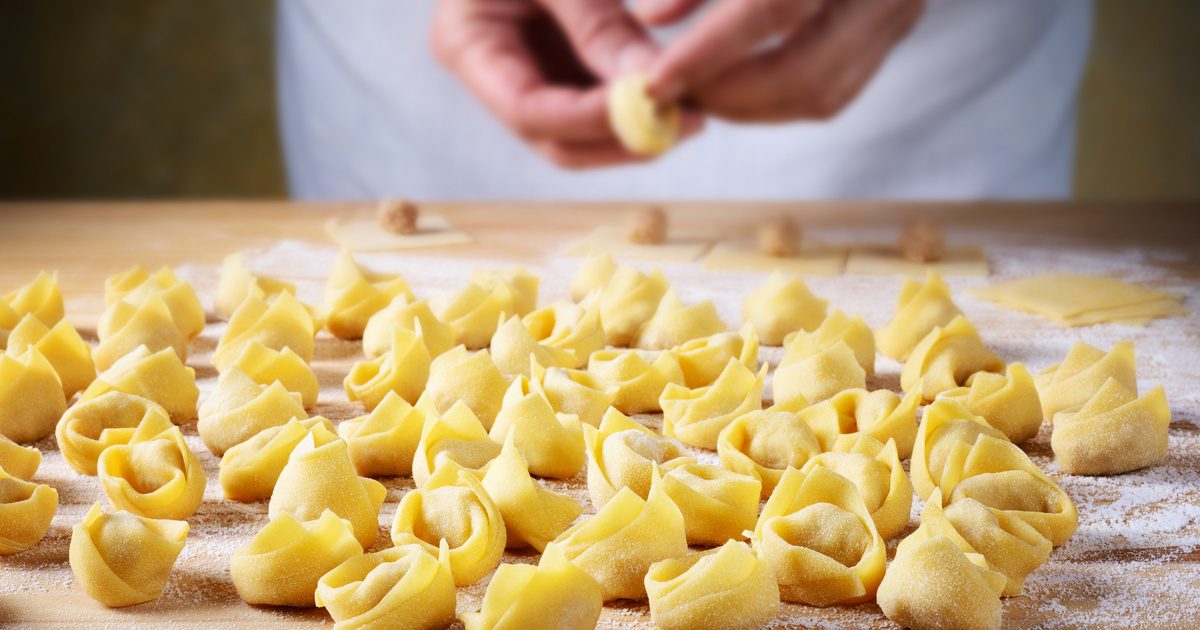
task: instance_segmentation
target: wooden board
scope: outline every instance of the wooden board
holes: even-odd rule
[[[1005,624],[1012,627],[1186,627],[1200,619],[1200,400],[1200,319],[1196,315],[1155,322],[1145,329],[1111,326],[1071,329],[970,298],[963,290],[985,279],[949,279],[961,306],[1000,355],[1036,371],[1058,361],[1076,338],[1104,347],[1126,336],[1136,341],[1142,390],[1164,383],[1174,415],[1169,461],[1150,470],[1108,479],[1059,476],[1052,465],[1048,427],[1027,447],[1032,457],[1058,479],[1077,502],[1081,517],[1080,532],[1029,578],[1024,595],[1004,601]],[[174,265],[210,302],[221,257],[245,249],[252,267],[297,282],[303,299],[316,300],[335,251],[322,229],[329,217],[364,211],[361,204],[307,205],[272,202],[209,202],[205,203],[0,204],[0,291],[16,286],[43,268],[60,270],[70,319],[85,330],[93,328],[101,309],[103,278],[133,265]],[[1028,204],[737,204],[736,212],[721,204],[666,204],[674,222],[692,221],[731,230],[783,211],[795,212],[809,235],[832,243],[883,242],[915,216],[927,216],[947,227],[950,238],[985,246],[997,279],[1033,272],[1093,269],[1187,294],[1185,305],[1197,309],[1200,257],[1194,237],[1200,206]],[[228,577],[228,555],[265,522],[266,503],[238,504],[222,500],[216,480],[217,460],[202,447],[193,426],[184,427],[190,444],[200,455],[210,479],[203,506],[190,520],[192,531],[163,598],[151,604],[113,611],[94,603],[73,584],[66,558],[70,529],[94,501],[103,500],[97,480],[76,475],[65,464],[51,437],[39,443],[46,460],[36,479],[57,487],[63,500],[48,537],[28,552],[0,559],[0,625],[113,625],[148,627],[315,626],[329,622],[324,612],[250,607],[238,601]],[[447,249],[362,256],[370,265],[403,272],[421,296],[463,284],[472,268],[523,265],[542,276],[542,302],[562,298],[578,261],[561,256],[565,247],[598,225],[619,220],[628,204],[429,204],[475,238],[475,244]],[[707,269],[697,262],[661,264],[685,300],[713,299],[731,327],[739,323],[741,299],[765,274]],[[846,275],[808,280],[811,288],[835,307],[862,314],[873,327],[889,318],[901,278]],[[321,334],[313,366],[322,384],[318,412],[337,422],[363,413],[341,392],[341,379],[361,354],[359,346]],[[873,605],[821,609],[785,604],[777,627],[892,627]],[[202,392],[210,392],[216,375],[208,362],[222,326],[213,322],[192,345],[189,363],[196,368]],[[650,627],[645,604],[621,603],[605,608],[603,627]],[[397,503],[412,481],[392,478],[380,525],[382,548]],[[898,389],[900,366],[881,357],[871,386]],[[459,612],[477,607],[487,581],[460,590]],[[583,477],[548,485],[587,501]],[[535,556],[509,553],[505,561],[534,562]],[[778,361],[779,349],[764,349],[765,360]]]

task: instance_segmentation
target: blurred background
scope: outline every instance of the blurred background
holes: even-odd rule
[[[267,0],[123,0],[116,11],[113,3],[81,0],[32,0],[0,3],[0,67],[5,85],[0,98],[0,198],[12,198],[281,197],[287,194],[275,107],[274,2]],[[1075,197],[1085,199],[1200,199],[1200,3],[1193,0],[1097,0],[1093,47],[1081,99]]]

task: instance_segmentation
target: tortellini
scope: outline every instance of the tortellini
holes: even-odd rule
[[[482,480],[483,486],[495,503],[503,518],[507,533],[506,547],[514,548],[532,547],[540,552],[582,513],[582,505],[571,496],[554,492],[542,486],[532,479],[526,460],[517,448],[510,433],[499,456],[490,463]]]
[[[287,512],[274,517],[244,546],[235,551],[230,560],[230,573],[238,595],[248,604],[299,607],[314,607],[318,580],[350,558],[362,555],[363,549],[354,535],[354,527],[330,510],[324,510],[316,520],[301,522]]]
[[[110,446],[128,443],[137,428],[147,416],[154,415],[169,421],[169,415],[164,408],[150,400],[135,395],[113,391],[91,399],[81,401],[67,410],[56,427],[56,437],[59,448],[68,464],[78,473],[88,475],[97,475],[97,461],[102,451]]]
[[[630,419],[615,409],[610,409],[605,415],[598,429],[589,425],[584,427],[584,437],[589,456],[588,460],[587,481],[590,499],[595,509],[600,509],[623,488],[630,488],[638,497],[646,497],[649,492],[655,466],[683,456],[682,446],[673,440],[662,438],[650,429]]]
[[[317,446],[338,439],[331,424],[325,417],[315,416],[306,420],[293,419],[283,426],[269,428],[226,451],[220,462],[219,479],[225,497],[231,500],[245,502],[269,498],[272,494],[279,476],[296,446],[311,433]]]
[[[419,544],[434,554],[444,540],[448,547],[448,557],[455,584],[459,586],[474,584],[499,565],[506,543],[506,526],[498,507],[474,475],[449,462],[437,470],[423,486],[406,494],[397,508],[391,531],[391,538],[396,545]]]
[[[46,326],[53,326],[64,318],[64,302],[57,278],[57,272],[50,273],[42,270],[28,283],[6,294],[0,295],[0,301],[5,303],[18,319],[28,314],[32,314]]]
[[[957,444],[973,445],[979,435],[984,435],[1006,440],[1003,433],[989,424],[986,419],[971,414],[961,402],[949,399],[939,399],[926,408],[918,432],[912,453],[910,467],[914,489],[922,498],[927,499],[936,487],[940,485],[951,455]]]
[[[29,347],[19,359],[0,353],[0,434],[15,442],[26,443],[37,441],[53,433],[58,420],[66,410],[66,401],[59,378],[52,365],[35,347]]]
[[[594,426],[598,426],[605,412],[614,402],[620,387],[608,384],[587,371],[554,367],[546,368],[531,361],[531,381],[534,387],[548,400],[555,411],[575,415],[584,423]]]
[[[900,534],[908,524],[912,504],[913,488],[902,466],[894,439],[889,438],[886,446],[865,432],[854,435],[839,436],[831,451],[814,456],[802,467],[802,472],[808,473],[817,467],[827,468],[851,481],[859,492],[882,538],[887,541]]]
[[[337,428],[338,434],[346,443],[357,474],[368,477],[411,476],[414,457],[427,416],[422,410],[415,408],[394,392],[389,392],[377,406],[368,415],[342,421]]]
[[[355,363],[345,378],[343,386],[349,400],[361,402],[368,412],[373,410],[388,393],[394,392],[410,403],[415,403],[424,391],[429,376],[432,359],[420,335],[419,325],[415,332],[405,329],[395,329],[391,351],[374,359]]]
[[[769,346],[781,346],[787,335],[800,330],[815,330],[826,317],[827,301],[814,296],[799,278],[789,278],[777,271],[771,274],[764,285],[756,289],[747,296],[743,309],[743,319],[752,325],[762,343]]]
[[[0,556],[16,554],[32,547],[43,539],[48,530],[59,503],[58,491],[48,485],[33,483],[14,476],[0,467]]]
[[[1113,378],[1109,378],[1093,397],[1076,412],[1059,413],[1054,420],[1051,445],[1060,469],[1069,474],[1098,475],[1122,473],[1153,465],[1161,461],[1166,455],[1171,414],[1163,388],[1159,386],[1140,398]]]
[[[866,388],[866,374],[853,351],[844,341],[839,340],[830,345],[822,347],[809,338],[797,339],[788,350],[775,372],[773,398],[776,403],[787,403],[800,399],[812,404],[818,403],[846,390]]]
[[[684,557],[688,551],[683,515],[666,493],[658,471],[654,468],[647,498],[643,500],[630,488],[624,487],[594,515],[583,520],[561,534],[554,542],[569,560],[592,577],[600,585],[603,602],[618,599],[646,599],[647,593],[643,579],[652,565],[661,560]]]
[[[671,353],[677,358],[684,377],[684,384],[689,388],[697,388],[712,384],[724,370],[730,359],[735,359],[749,370],[756,370],[758,366],[759,339],[751,326],[745,325],[739,332],[724,332],[687,342],[675,348]]]
[[[5,351],[11,357],[21,357],[30,346],[36,348],[49,362],[60,379],[65,397],[69,399],[87,387],[96,378],[96,370],[92,357],[91,349],[67,320],[61,320],[50,329],[33,315],[29,314],[23,317],[11,331]]]
[[[535,338],[520,318],[513,316],[499,326],[491,341],[489,351],[497,368],[509,378],[529,374],[531,363],[531,359],[544,366],[575,367],[575,355],[565,350],[544,345]]]
[[[364,354],[371,359],[376,358],[392,349],[394,331],[400,328],[416,332],[419,324],[421,337],[431,357],[436,357],[454,346],[454,331],[449,325],[441,321],[433,312],[426,300],[411,300],[407,295],[402,294],[396,296],[388,306],[371,316],[364,330],[362,342]]]
[[[861,603],[872,599],[885,571],[886,547],[860,494],[849,480],[822,467],[816,467],[806,474],[794,469],[787,470],[761,512],[752,539],[757,552],[773,568],[782,600],[817,606]]]
[[[289,348],[307,362],[311,361],[314,353],[314,337],[317,331],[317,325],[308,309],[291,292],[285,291],[269,297],[262,297],[252,294],[246,297],[231,316],[212,356],[213,365],[222,372],[228,369],[242,353],[247,345],[256,341],[271,349],[279,350]]]
[[[19,479],[27,481],[31,480],[42,462],[42,454],[37,448],[22,446],[0,434],[0,469]]]
[[[1021,363],[1009,364],[1005,376],[989,372],[978,372],[967,379],[965,387],[948,390],[939,394],[938,398],[958,399],[971,413],[985,418],[991,426],[1003,432],[1012,443],[1020,444],[1036,436],[1043,422],[1042,409],[1034,379]]]
[[[145,346],[141,347],[123,357],[99,375],[80,397],[80,401],[91,399],[112,391],[118,391],[143,397],[153,401],[167,410],[173,420],[181,422],[197,418],[197,403],[199,391],[195,383],[195,370],[184,365],[176,354],[169,349],[152,352]]]
[[[552,620],[553,627],[564,630],[590,630],[596,627],[603,605],[601,589],[593,578],[570,562],[556,545],[548,545],[536,566],[521,564],[503,564],[498,567],[487,588],[479,611],[463,613],[462,618],[466,630],[518,629],[544,627]]]
[[[899,455],[903,460],[911,456],[918,429],[916,414],[921,399],[920,392],[910,392],[902,398],[889,390],[868,391],[856,388],[841,392],[827,400],[800,410],[797,415],[812,429],[824,451],[831,450],[839,436],[865,434],[883,443],[892,438],[896,442]]]
[[[617,270],[617,266],[608,252],[590,252],[571,281],[569,293],[572,301],[581,302],[590,294],[598,294],[604,290]]]
[[[533,311],[537,306],[540,279],[536,276],[527,272],[524,268],[516,267],[515,268],[486,270],[477,269],[472,273],[471,281],[485,288],[505,287],[511,296],[512,307],[510,313],[522,317]]]
[[[970,376],[978,372],[998,372],[1004,369],[1004,362],[987,348],[974,327],[963,316],[959,316],[943,327],[938,327],[933,330],[914,347],[901,372],[901,388],[907,392],[920,390],[926,401],[932,401],[938,393],[961,387]]]
[[[98,369],[106,370],[127,354],[144,345],[152,351],[171,349],[183,363],[187,361],[188,339],[178,327],[166,303],[155,294],[136,304],[120,300],[109,306],[100,319],[97,331],[100,341],[94,352],[94,360]]]
[[[412,294],[407,282],[400,275],[379,273],[366,270],[356,263],[349,251],[343,250],[339,255],[332,270],[325,289],[324,310],[326,328],[335,336],[341,339],[357,339],[362,337],[369,318],[387,306],[396,296],[401,295],[411,298]]]
[[[501,445],[492,440],[479,420],[461,400],[443,414],[432,414],[424,424],[414,457],[412,467],[413,478],[418,487],[424,485],[436,470],[451,463],[473,471],[480,470],[500,453]]]
[[[876,332],[876,346],[882,354],[898,361],[905,361],[916,346],[933,329],[946,325],[962,313],[951,298],[949,288],[936,272],[930,270],[924,283],[911,279],[906,279],[901,287],[895,313],[891,321]]]
[[[22,317],[15,311],[2,299],[0,299],[0,350],[6,346],[8,337],[12,329],[17,326]]]
[[[753,529],[758,513],[761,484],[758,480],[714,465],[704,464],[689,456],[670,461],[662,467],[664,490],[683,514],[688,545],[718,545],[732,539],[740,538],[743,532]]]
[[[533,276],[518,271],[507,275],[503,272],[477,274],[479,279],[469,283],[460,293],[438,300],[436,311],[440,319],[449,325],[454,332],[454,343],[470,349],[486,348],[495,333],[501,320],[513,315],[522,316],[532,310],[536,305],[538,280]]]
[[[638,331],[635,343],[637,348],[648,350],[667,350],[692,340],[710,336],[727,330],[727,326],[720,318],[712,301],[705,301],[691,305],[685,305],[672,290],[668,290],[661,300],[653,316],[643,324]]]
[[[121,300],[137,304],[152,296],[160,297],[168,307],[178,329],[190,340],[203,332],[206,318],[203,307],[194,289],[187,283],[180,280],[169,267],[163,267],[151,274],[140,266],[136,266],[127,271],[110,277],[105,282],[105,304],[110,306]]]
[[[654,315],[669,286],[661,271],[656,270],[647,275],[631,267],[619,266],[607,281],[599,298],[600,313],[606,344],[620,347],[629,346],[634,342],[642,325]]]
[[[613,404],[621,412],[631,414],[661,411],[659,399],[664,389],[671,383],[682,385],[685,381],[678,360],[673,354],[665,352],[660,354],[650,363],[635,351],[602,350],[593,354],[589,362],[588,371],[600,378],[604,382],[618,388]]]
[[[582,470],[585,462],[585,455],[581,423],[576,416],[555,413],[547,400],[538,393],[530,391],[529,378],[522,376],[516,379],[505,394],[501,409],[489,433],[492,440],[500,444],[510,437],[527,462],[531,473],[538,476],[560,479],[570,479]]]
[[[179,428],[159,414],[150,413],[144,416],[127,443],[112,445],[102,451],[97,462],[97,471],[104,493],[115,507],[149,518],[179,520],[185,519],[194,513],[202,502],[206,479],[204,471],[197,456],[189,449]]]
[[[905,627],[917,630],[998,630],[1001,626],[1001,610],[1000,595],[1006,583],[1005,575],[990,569],[982,556],[964,552],[947,537],[937,535],[927,538],[911,536],[902,541],[877,593],[877,602],[887,618]]]
[[[391,628],[416,630],[447,627],[454,621],[457,598],[447,553],[444,547],[436,557],[419,545],[401,545],[373,553],[352,556],[322,576],[316,585],[315,605],[325,608],[334,620],[336,629],[367,628]]]
[[[314,432],[310,432],[294,448],[278,478],[270,500],[268,514],[272,519],[286,512],[303,521],[316,518],[327,508],[352,524],[356,538],[364,548],[370,547],[376,540],[378,532],[378,516],[386,495],[386,488],[376,480],[357,476],[344,441],[339,439],[318,442]]]
[[[579,368],[585,366],[591,354],[605,347],[605,334],[601,324],[598,300],[592,300],[584,304],[576,304],[560,302],[531,312],[523,318],[523,322],[532,335],[542,346],[561,351],[564,367]]]
[[[660,398],[660,404],[663,410],[663,434],[689,445],[715,451],[719,433],[736,418],[762,408],[762,393],[768,367],[764,365],[757,375],[735,359],[731,358],[724,371],[711,385],[690,390],[680,385],[668,384]]]
[[[77,582],[95,600],[109,607],[125,607],[156,600],[161,595],[177,558],[184,547],[189,528],[188,522],[180,520],[149,519],[124,511],[107,514],[102,511],[100,504],[96,503],[72,531],[69,552],[70,566]]]
[[[1133,343],[1123,341],[1113,346],[1107,353],[1082,342],[1077,342],[1071,349],[1062,363],[1048,368],[1038,375],[1035,380],[1039,393],[1045,418],[1053,422],[1056,415],[1064,411],[1075,411],[1085,404],[1111,378],[1130,391],[1137,392],[1136,364]]]
[[[821,445],[813,431],[794,413],[773,408],[768,410],[751,412],[736,419],[718,435],[717,450],[723,466],[732,471],[749,476],[762,482],[762,496],[770,496],[787,468],[801,468],[810,459],[822,451]]]
[[[840,310],[835,310],[816,328],[809,332],[801,330],[791,334],[784,341],[785,352],[794,344],[801,347],[800,354],[805,354],[803,348],[824,348],[834,344],[838,341],[844,342],[854,353],[856,359],[868,377],[873,376],[876,350],[873,333],[859,315],[852,319]]]
[[[491,360],[489,352],[485,350],[472,353],[461,345],[442,354],[432,361],[424,393],[421,398],[435,413],[444,413],[459,401],[466,404],[482,423],[485,429],[490,429],[500,408],[503,395],[509,383]]]
[[[681,108],[674,102],[660,104],[649,95],[646,74],[632,73],[616,77],[608,86],[607,95],[608,118],[609,124],[623,147],[631,153],[646,157],[656,156],[669,150],[678,140],[680,132]]]
[[[199,408],[198,432],[206,447],[219,457],[228,449],[252,437],[264,429],[285,424],[293,418],[307,418],[300,394],[289,392],[279,381],[267,386],[259,384],[236,368],[232,368],[221,375],[214,391]]]
[[[261,385],[269,385],[278,381],[289,391],[300,395],[304,407],[309,410],[316,405],[319,392],[319,382],[312,369],[303,358],[287,347],[278,350],[268,347],[257,341],[251,341],[246,346],[228,369],[237,369]]]
[[[246,263],[241,253],[234,253],[226,257],[222,263],[214,304],[216,313],[223,319],[230,319],[234,312],[249,295],[255,295],[262,299],[284,292],[295,294],[297,289],[293,284],[279,279],[254,274]]]
[[[688,630],[692,628],[704,628],[712,630],[751,630],[763,627],[774,618],[780,607],[780,595],[772,568],[743,542],[729,541],[718,548],[679,559],[665,559],[651,566],[645,578],[651,617],[656,627],[665,630]]]

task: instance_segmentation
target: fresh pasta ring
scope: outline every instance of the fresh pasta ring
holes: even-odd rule
[[[610,124],[623,146],[633,153],[644,156],[655,156],[663,153],[672,147],[678,139],[680,124],[680,110],[677,104],[659,104],[647,94],[647,77],[642,74],[629,74],[616,79],[610,86],[607,94],[608,112]]]

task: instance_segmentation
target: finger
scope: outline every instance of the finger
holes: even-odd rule
[[[637,0],[634,4],[633,13],[644,24],[650,26],[663,26],[677,22],[693,13],[696,8],[702,4],[705,0]]]
[[[539,153],[558,166],[572,170],[578,170],[647,162],[655,158],[631,153],[615,140],[594,142],[558,142],[548,141],[536,142],[533,146]],[[702,116],[695,112],[684,112],[681,123],[680,142],[687,140],[700,132],[704,124]]]
[[[824,0],[723,0],[707,13],[691,28],[664,50],[650,70],[649,91],[657,98],[668,101],[678,99],[690,88],[702,85],[746,57],[774,36],[794,29],[817,14],[824,5]]]
[[[542,4],[553,15],[569,38],[577,53],[590,70],[603,80],[612,80],[630,69],[648,66],[650,62],[658,53],[657,48],[641,26],[626,9],[621,0],[542,0]]]

